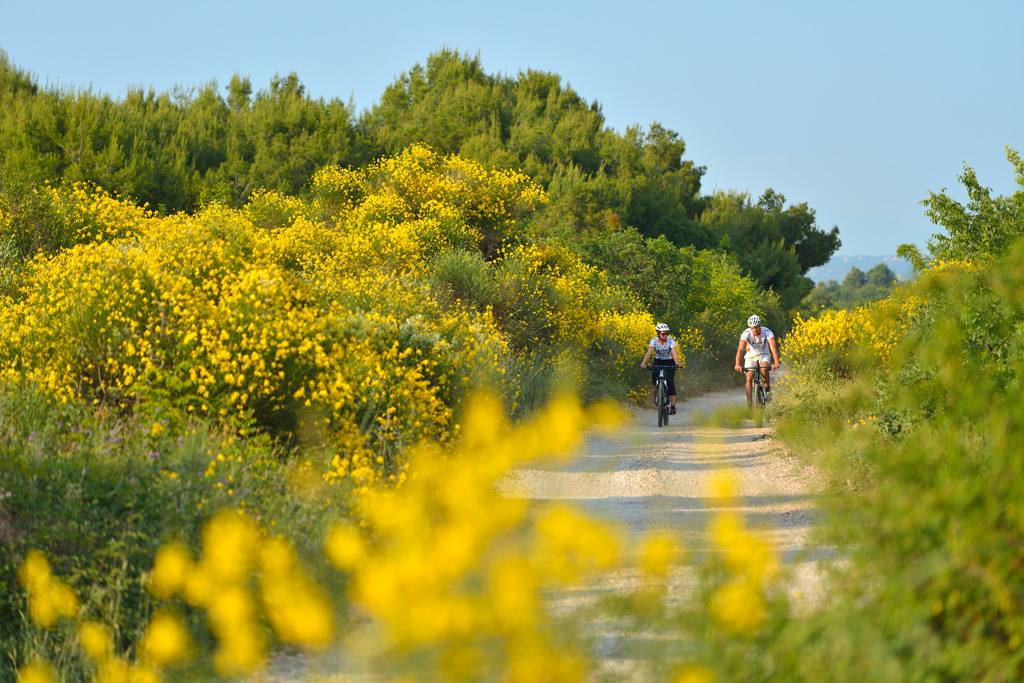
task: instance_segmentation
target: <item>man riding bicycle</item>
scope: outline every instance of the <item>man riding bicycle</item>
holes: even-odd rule
[[[664,323],[658,323],[655,328],[656,336],[650,342],[645,355],[640,365],[641,369],[646,367],[653,354],[654,358],[652,369],[663,367],[668,368],[665,373],[667,381],[668,395],[670,403],[669,415],[676,415],[676,388],[674,383],[675,369],[680,366],[679,361],[676,341],[669,334],[669,326]],[[657,383],[657,374],[652,372],[652,385]]]
[[[752,392],[753,376],[756,369],[760,370],[766,393],[770,396],[770,384],[769,363],[772,370],[777,370],[780,364],[778,351],[774,333],[768,328],[762,326],[760,317],[755,314],[749,317],[747,321],[748,327],[741,335],[738,346],[735,361],[735,370],[746,374],[745,390],[748,407],[752,405]],[[743,361],[741,368],[741,357]]]

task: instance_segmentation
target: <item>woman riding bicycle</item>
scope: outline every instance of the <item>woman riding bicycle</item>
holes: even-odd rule
[[[769,363],[772,370],[777,370],[780,364],[778,351],[774,333],[768,328],[762,326],[760,317],[756,314],[750,316],[747,321],[748,327],[742,334],[740,338],[735,360],[735,371],[744,372],[746,377],[745,389],[748,406],[752,406],[752,388],[754,371],[759,368],[766,392],[770,394],[770,386]],[[741,368],[741,357],[744,363]]]
[[[652,370],[661,367],[667,368],[666,375],[670,405],[669,414],[676,415],[676,391],[674,380],[676,367],[680,367],[676,341],[669,334],[669,326],[664,323],[658,323],[655,328],[657,336],[651,340],[645,355],[640,365],[641,368],[646,368],[651,356],[655,356]],[[657,383],[657,374],[652,372],[652,385]]]

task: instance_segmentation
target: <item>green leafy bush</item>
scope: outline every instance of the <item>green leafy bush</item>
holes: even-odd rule
[[[581,232],[574,241],[574,247],[589,261],[608,273],[609,281],[622,286],[635,293],[657,320],[665,321],[675,330],[696,329],[705,343],[687,364],[691,375],[715,367],[731,373],[733,356],[739,335],[750,313],[759,313],[776,332],[785,332],[787,320],[775,293],[761,289],[754,280],[744,274],[732,257],[716,251],[699,251],[689,247],[677,247],[664,238],[644,238],[638,231],[628,228],[616,230],[594,230]]]
[[[327,514],[345,508],[346,486],[322,486],[316,483],[329,455],[307,447],[305,458],[319,459],[314,469],[298,458],[285,459],[267,438],[241,438],[202,422],[194,422],[174,435],[159,421],[151,423],[96,412],[79,403],[60,404],[28,386],[5,384],[0,387],[0,535],[5,549],[0,562],[0,677],[7,678],[16,655],[22,662],[45,644],[44,634],[28,626],[25,615],[25,595],[17,581],[17,569],[30,549],[41,549],[80,597],[84,614],[109,624],[120,646],[136,642],[155,605],[144,584],[154,553],[161,543],[179,539],[196,543],[202,522],[219,509],[240,506],[260,518],[274,519],[277,526],[306,544],[300,549],[313,559],[322,553],[318,543]],[[73,647],[62,665],[72,666],[79,655]]]
[[[827,600],[806,615],[776,622],[761,656],[774,663],[744,680],[819,680],[822,670],[834,681],[1009,681],[1024,678],[1024,619],[1018,604],[1024,592],[1024,458],[1024,351],[1019,341],[1024,326],[1024,242],[1009,246],[968,239],[986,219],[980,205],[1009,206],[1013,201],[970,193],[979,215],[964,224],[955,218],[966,214],[947,204],[942,219],[950,233],[932,243],[939,251],[959,245],[956,262],[935,261],[898,294],[904,301],[919,300],[911,315],[897,320],[900,306],[887,301],[877,306],[875,324],[897,332],[889,358],[870,353],[847,355],[848,376],[840,378],[823,374],[819,362],[799,364],[787,379],[790,395],[776,404],[783,436],[801,452],[814,454],[838,493],[826,530],[845,556],[830,578]],[[1002,212],[1000,221],[1015,222],[1013,212]],[[996,233],[1004,235],[1015,227],[1001,223]]]

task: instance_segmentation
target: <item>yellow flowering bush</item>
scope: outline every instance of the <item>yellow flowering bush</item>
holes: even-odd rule
[[[888,297],[853,309],[830,310],[808,319],[797,317],[782,346],[787,358],[796,366],[805,365],[817,358],[828,356],[847,367],[854,354],[863,353],[883,364],[889,363],[897,346],[925,308],[928,300],[927,289],[947,281],[952,282],[959,274],[977,272],[979,266],[976,262],[960,259],[944,260],[938,259],[929,262],[924,270],[919,273],[917,283],[911,288],[899,288]]]
[[[25,191],[20,197],[6,192],[0,199],[0,297],[17,291],[25,265],[35,254],[50,254],[80,244],[92,244],[135,235],[156,215],[145,206],[139,206],[129,200],[118,198],[89,183],[75,182],[55,186],[49,185]]]
[[[301,422],[312,423],[338,447],[331,476],[354,476],[361,485],[381,476],[396,481],[402,477],[401,449],[423,439],[443,440],[450,435],[453,407],[472,384],[501,382],[509,352],[530,355],[542,349],[575,348],[624,373],[628,358],[640,351],[651,321],[631,297],[607,284],[603,274],[564,249],[526,243],[520,220],[544,199],[543,192],[523,174],[488,170],[474,163],[417,146],[358,171],[327,167],[314,175],[312,202],[259,190],[240,211],[214,203],[195,213],[160,217],[86,186],[45,190],[77,230],[77,246],[30,261],[21,277],[19,292],[0,307],[0,379],[31,382],[64,401],[81,399],[118,410],[160,413],[173,421],[189,416],[211,417],[250,430],[293,435]],[[455,305],[434,293],[428,266],[433,257],[457,249],[482,250],[494,258],[484,265],[502,293],[492,308]]]
[[[965,272],[973,272],[978,270],[980,266],[978,262],[967,259],[934,259],[929,261],[923,273],[928,274],[952,273]]]
[[[881,363],[888,363],[896,346],[910,327],[916,315],[926,301],[919,296],[905,293],[898,297],[893,296],[853,309],[842,309],[826,311],[810,319],[804,319],[798,315],[782,346],[787,359],[797,366],[806,365],[815,359],[827,356],[836,364],[847,367],[856,354],[866,354]]]
[[[613,371],[623,373],[635,367],[638,349],[642,352],[651,332],[653,320],[649,313],[636,311],[632,312],[602,311],[597,316],[592,342],[596,357]]]
[[[340,448],[334,471],[339,475],[356,473],[363,479],[401,476],[402,465],[395,460],[403,444],[447,437],[454,402],[476,376],[501,379],[505,341],[489,312],[447,307],[438,302],[423,279],[425,261],[433,254],[465,243],[477,247],[487,234],[509,236],[519,216],[543,197],[527,178],[485,171],[480,167],[417,148],[361,172],[366,194],[329,224],[310,218],[315,213],[298,199],[260,190],[241,211],[214,204],[192,215],[182,214],[161,218],[79,185],[70,192],[46,189],[77,222],[84,244],[32,261],[20,281],[22,294],[7,301],[0,312],[0,377],[32,382],[65,401],[81,399],[122,410],[169,411],[173,415],[211,416],[248,429],[294,432],[302,416],[320,422]],[[344,172],[323,170],[320,197]],[[379,207],[397,201],[401,210],[380,213]]]
[[[494,311],[503,328],[509,330],[512,349],[531,350],[552,343],[582,356],[590,357],[607,370],[623,376],[642,354],[654,326],[653,318],[627,293],[608,284],[605,273],[585,263],[576,255],[563,248],[552,245],[525,244],[506,250],[495,260],[496,278],[502,295]],[[691,340],[699,344],[698,337],[691,334]]]
[[[270,190],[259,189],[251,194],[243,210],[246,217],[257,227],[273,230],[287,227],[293,224],[298,218],[306,215],[309,210],[307,204],[297,197],[293,197]]]
[[[827,311],[813,318],[805,319],[798,315],[782,346],[782,350],[787,360],[795,365],[801,365],[826,352],[833,352],[845,357],[852,353],[865,341],[868,316],[868,310],[865,306],[851,310],[843,309]]]
[[[145,206],[138,206],[131,202],[114,197],[102,189],[85,182],[77,182],[65,187],[48,186],[38,191],[64,225],[72,244],[106,241],[135,234],[155,214]]]
[[[525,174],[510,170],[489,170],[478,164],[455,155],[440,155],[424,145],[414,145],[397,156],[384,158],[358,171],[331,166],[320,170],[312,177],[313,205],[320,215],[334,223],[397,225],[417,218],[443,225],[457,245],[480,247],[490,254],[509,239],[521,239],[519,221],[547,199],[543,190]]]

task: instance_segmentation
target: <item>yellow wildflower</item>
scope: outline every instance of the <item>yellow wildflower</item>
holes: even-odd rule
[[[683,552],[675,533],[665,530],[648,533],[640,544],[639,551],[640,558],[639,566],[647,574],[654,577],[664,577],[678,560]]]
[[[325,545],[325,549],[328,557],[334,565],[341,569],[351,570],[358,566],[366,554],[365,544],[359,532],[349,525],[339,524],[333,525],[328,534]]]
[[[55,683],[57,679],[56,674],[52,666],[45,662],[38,661],[23,666],[18,669],[17,678],[18,683]]]
[[[188,549],[182,544],[172,544],[161,547],[156,556],[153,569],[150,575],[148,586],[150,592],[155,596],[162,599],[168,599],[184,587],[191,564],[191,558]]]
[[[757,630],[767,617],[765,602],[760,590],[746,579],[741,577],[729,580],[712,594],[709,604],[709,612],[722,627],[729,631],[740,634],[749,634]]]
[[[78,637],[81,648],[90,659],[97,662],[101,662],[112,656],[113,646],[110,631],[104,624],[93,621],[85,621],[79,624],[77,631]]]
[[[180,617],[169,613],[157,613],[148,625],[141,644],[141,655],[144,660],[160,668],[181,663],[187,659],[190,647],[190,637]]]
[[[703,666],[686,666],[676,672],[672,679],[673,683],[715,683],[715,677],[713,671]]]

